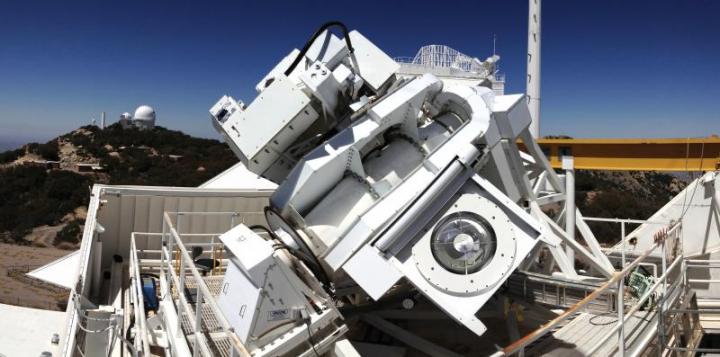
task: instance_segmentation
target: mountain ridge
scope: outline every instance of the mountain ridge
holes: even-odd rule
[[[217,140],[195,137],[159,126],[152,130],[124,129],[117,123],[104,129],[93,126],[84,126],[43,143],[28,143],[17,149],[0,153],[0,194],[0,241],[41,246],[54,245],[69,249],[75,248],[79,242],[84,216],[84,210],[89,198],[89,188],[96,183],[124,185],[150,185],[195,187],[215,176],[237,162],[237,158],[225,144]]]
[[[181,132],[158,127],[152,130],[124,129],[117,123],[104,129],[93,126],[84,126],[44,143],[28,143],[17,149],[0,153],[0,201],[0,241],[41,246],[56,246],[68,249],[76,248],[79,243],[91,185],[98,183],[124,185],[176,186],[195,187],[215,176],[239,161],[225,143],[211,139],[193,137]],[[576,175],[576,205],[587,216],[646,219],[687,186],[684,181],[672,175],[655,172],[629,171],[578,171]],[[610,245],[619,235],[619,225],[590,222],[591,227],[600,241]]]

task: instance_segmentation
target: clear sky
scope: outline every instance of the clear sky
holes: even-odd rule
[[[300,47],[317,26],[334,18],[361,32],[391,56],[412,56],[424,44],[445,44],[482,59],[492,54],[492,36],[497,35],[497,51],[501,56],[501,70],[507,74],[507,93],[525,91],[527,24],[527,1],[308,1],[61,1],[5,0],[0,3],[0,140],[45,140],[89,122],[105,110],[110,121],[144,103],[155,107],[160,125],[201,136],[217,137],[208,119],[207,109],[224,93],[249,103],[255,97],[254,87],[260,78],[294,47]],[[545,0],[543,4],[542,75],[542,135],[563,134],[579,137],[681,137],[720,134],[720,1],[710,0],[601,1]]]

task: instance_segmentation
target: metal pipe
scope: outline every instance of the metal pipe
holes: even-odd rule
[[[196,292],[195,319],[194,329],[195,339],[195,347],[201,345],[201,325],[203,296],[199,288]],[[193,356],[195,357],[197,354],[198,348],[193,348]],[[199,286],[200,282],[197,283]]]
[[[670,309],[666,311],[669,313],[693,313],[712,314],[720,314],[720,309]]]
[[[141,337],[143,352],[145,354],[150,354],[150,349],[148,341],[146,316],[144,310],[144,297],[141,288],[142,282],[139,267],[139,263],[136,252],[137,252],[135,235],[131,233],[131,245],[130,264],[132,265],[135,295],[136,295],[137,299],[135,306],[136,321],[138,321],[139,333]]]
[[[687,281],[692,284],[693,283],[720,283],[720,280],[716,279],[688,279]]]
[[[667,290],[667,279],[663,279],[662,284],[663,288],[659,306],[658,307],[658,329],[660,333],[658,337],[659,342],[661,346],[665,346],[665,333],[664,310],[664,306],[666,298]],[[661,263],[662,271],[667,275],[666,249],[666,245],[664,241],[661,248]],[[662,349],[658,349],[658,354],[662,356]],[[667,235],[664,237],[667,238]]]
[[[699,263],[703,263],[716,264],[720,263],[720,260],[701,260],[693,259],[689,259],[685,262],[696,264]]]
[[[582,219],[586,221],[603,222],[619,223],[626,222],[624,223],[643,224],[647,224],[666,225],[671,222],[664,222],[644,220],[630,219],[612,218],[594,217],[590,217],[584,216]]]
[[[573,240],[569,239],[563,228],[558,225],[544,213],[540,212],[539,211],[538,216],[547,222],[549,226],[567,245],[572,247],[580,256],[583,259],[599,272],[609,278],[616,272],[605,265],[601,261],[597,259],[580,244]],[[534,209],[538,209],[537,206],[530,206]]]
[[[529,130],[534,138],[540,138],[540,68],[540,47],[541,43],[540,39],[541,31],[541,0],[529,0],[528,28],[527,73],[527,96],[528,106],[532,120],[530,126]]]
[[[625,356],[625,342],[624,319],[624,300],[623,302],[624,294],[624,279],[620,279],[618,282],[617,295],[616,293],[617,301],[617,312],[618,318],[617,322],[618,330],[618,351],[620,356],[623,357]]]
[[[575,241],[576,219],[575,190],[575,181],[573,157],[571,156],[563,156],[562,160],[563,162],[563,168],[565,171],[566,190],[565,205],[565,230],[569,239]],[[573,268],[575,267],[575,252],[570,246],[566,246],[566,254]]]
[[[215,215],[226,215],[235,216],[243,214],[251,214],[264,215],[264,212],[260,211],[241,211],[237,212],[231,211],[227,211],[205,212],[181,211],[175,212],[165,212],[169,214],[180,215],[196,215],[200,216]]]
[[[629,355],[632,357],[644,356],[647,346],[653,341],[655,333],[647,333],[638,340],[636,340],[632,347],[634,348]],[[650,332],[655,332],[657,325],[657,321],[654,321],[655,326],[652,326],[652,321],[647,327]]]
[[[624,268],[625,262],[625,255],[626,247],[625,242],[626,244],[625,237],[625,222],[621,222],[621,269]]]

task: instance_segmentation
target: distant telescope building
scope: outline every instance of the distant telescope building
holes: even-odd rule
[[[147,105],[140,105],[135,111],[134,115],[130,115],[130,113],[126,112],[121,115],[119,122],[124,129],[127,129],[135,127],[141,130],[150,130],[155,127],[156,115],[155,110],[151,107]]]

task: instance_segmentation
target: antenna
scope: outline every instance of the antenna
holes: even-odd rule
[[[496,54],[496,38],[497,38],[496,34],[493,34],[493,56],[497,55]]]
[[[541,33],[541,0],[529,0],[528,21],[527,80],[527,93],[528,105],[532,119],[530,126],[530,131],[534,138],[539,138],[540,132],[540,79],[541,75],[540,71]]]

